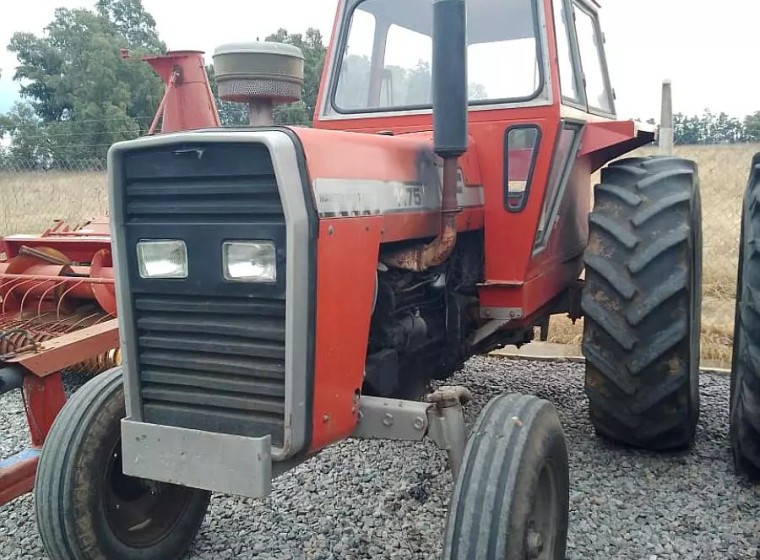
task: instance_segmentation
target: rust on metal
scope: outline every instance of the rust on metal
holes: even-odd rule
[[[21,348],[28,348],[36,350],[39,343],[53,335],[38,332],[34,333],[28,330],[21,328],[14,328],[6,331],[0,331],[0,362],[6,356],[16,353]]]
[[[37,249],[24,245],[22,245],[19,251],[19,255],[31,256],[51,264],[65,265],[67,266],[72,265],[71,261],[64,255],[58,252],[52,254],[50,250],[47,251],[43,249]]]
[[[101,372],[121,364],[118,322],[115,318],[107,321],[73,331],[44,341],[38,344],[36,350],[29,349],[25,352],[5,358],[6,363],[17,363],[36,376],[44,377],[63,370]]]
[[[417,272],[421,272],[442,264],[450,255],[456,245],[457,233],[456,215],[460,212],[457,199],[458,167],[457,158],[444,158],[441,215],[441,227],[439,236],[429,244],[406,249],[383,257],[383,262],[388,266]]]
[[[464,405],[471,401],[473,397],[470,391],[466,387],[460,386],[443,386],[426,396],[426,401],[436,405],[440,408],[445,408],[457,405]]]

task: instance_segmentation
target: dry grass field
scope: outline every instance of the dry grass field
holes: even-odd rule
[[[702,327],[702,359],[705,364],[715,367],[729,367],[732,353],[735,287],[738,261],[740,222],[742,199],[748,178],[752,156],[760,150],[759,144],[676,147],[675,155],[695,160],[699,167],[703,217],[704,283]],[[549,341],[579,347],[582,339],[583,320],[579,321],[574,325],[562,316],[552,319]],[[655,153],[654,148],[644,148],[631,155],[647,155]]]
[[[106,214],[108,205],[105,174],[100,172],[36,172],[6,173],[0,172],[0,236],[16,233],[29,233],[38,234],[48,227],[58,218],[73,224],[82,222],[93,217]]]
[[[736,145],[732,146],[694,146],[677,148],[676,154],[694,159],[699,163],[703,204],[704,250],[704,294],[702,359],[713,365],[727,366],[730,362],[733,322],[733,302],[735,291],[741,200],[753,154],[760,150],[760,145]],[[104,173],[0,173],[0,235],[15,233],[39,233],[57,218],[76,223],[104,213],[107,208]],[[574,325],[562,317],[553,319],[550,331],[550,341],[578,346],[582,337],[582,321]],[[652,148],[641,149],[637,154],[654,153]]]

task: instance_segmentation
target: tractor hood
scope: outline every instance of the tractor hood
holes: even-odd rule
[[[320,218],[360,216],[389,216],[419,213],[436,213],[440,210],[443,160],[433,152],[433,132],[422,132],[398,136],[304,128],[293,128],[303,146],[317,210]],[[469,137],[471,149],[460,159],[458,194],[458,205],[464,209],[483,206],[483,193],[474,148],[474,139]]]

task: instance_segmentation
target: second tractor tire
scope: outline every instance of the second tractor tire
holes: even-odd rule
[[[753,158],[751,174],[743,202],[737,282],[736,306],[730,392],[730,441],[736,472],[754,481],[760,481],[760,153]]]
[[[593,211],[590,216],[589,242],[584,258],[586,274],[582,300],[584,319],[583,353],[586,359],[586,386],[591,420],[598,434],[620,443],[652,450],[672,450],[690,446],[693,442],[699,417],[699,373],[702,291],[702,215],[697,165],[692,161],[674,157],[624,158],[603,169],[601,183],[596,187]]]

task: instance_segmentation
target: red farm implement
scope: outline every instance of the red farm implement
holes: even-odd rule
[[[0,458],[0,506],[32,490],[40,451],[54,420],[66,402],[62,374],[70,372],[94,376],[121,364],[109,221],[107,217],[98,217],[83,225],[72,226],[60,221],[39,235],[12,235],[0,239],[0,394],[21,389],[30,432],[30,447],[8,458]],[[160,120],[162,133],[218,125],[219,119],[211,92],[201,52],[181,51],[145,58],[168,85],[148,134],[154,134]],[[185,111],[183,107],[193,107],[194,111]]]
[[[31,448],[0,462],[0,503],[5,503],[32,489],[40,449],[54,420],[66,401],[62,377],[64,371],[76,371],[94,375],[120,364],[118,332],[108,225],[104,220],[97,220],[82,227],[70,229],[62,223],[38,236],[10,236],[1,241],[5,262],[0,263],[0,393],[21,388],[30,431]]]

